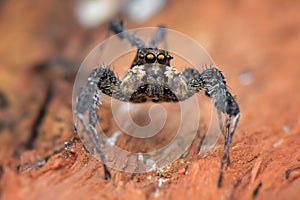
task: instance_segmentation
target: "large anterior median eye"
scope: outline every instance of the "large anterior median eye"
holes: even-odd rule
[[[150,54],[147,54],[145,59],[146,63],[154,63],[156,59],[155,55],[152,53],[148,53]]]
[[[157,59],[158,63],[163,64],[165,64],[167,60],[166,56],[162,53],[161,53],[157,55]]]

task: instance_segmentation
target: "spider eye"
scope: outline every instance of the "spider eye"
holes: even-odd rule
[[[141,60],[142,58],[143,60],[144,56],[143,54],[139,54],[138,56]]]
[[[156,59],[154,54],[152,53],[148,53],[150,54],[147,54],[145,59],[146,63],[154,63]]]
[[[159,55],[158,53],[157,59],[158,63],[163,64],[167,63],[166,62],[166,58],[167,59],[165,55],[161,53]]]
[[[170,60],[174,58],[170,55],[167,55],[167,59]]]

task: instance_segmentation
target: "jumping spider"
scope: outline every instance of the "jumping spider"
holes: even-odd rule
[[[226,116],[225,123],[225,130],[223,133],[225,139],[224,146],[224,152],[221,161],[220,172],[218,182],[219,188],[222,183],[224,164],[230,165],[229,148],[240,116],[240,112],[238,104],[229,91],[224,77],[220,70],[214,67],[207,68],[201,73],[195,69],[189,68],[180,73],[176,68],[171,66],[170,62],[173,57],[165,50],[157,48],[159,42],[165,38],[165,27],[159,26],[148,46],[140,39],[126,29],[121,21],[111,21],[109,25],[109,30],[117,34],[121,39],[125,38],[134,46],[138,47],[136,56],[129,70],[121,80],[108,67],[104,66],[94,69],[89,76],[87,84],[82,89],[77,98],[77,102],[75,114],[83,125],[84,129],[88,136],[95,146],[95,150],[100,156],[104,166],[105,179],[110,179],[111,175],[106,165],[106,161],[102,151],[96,128],[98,118],[97,111],[101,93],[102,93],[124,102],[140,103],[151,101],[156,103],[163,102],[176,102],[185,100],[204,89],[206,95],[212,99],[218,112],[221,130],[223,130],[222,116],[221,112]],[[89,122],[85,121],[83,115],[89,110]]]

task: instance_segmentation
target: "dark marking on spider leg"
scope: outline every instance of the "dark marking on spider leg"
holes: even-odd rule
[[[149,48],[157,48],[159,42],[165,39],[166,31],[166,27],[162,25],[158,26],[157,30],[154,35],[149,44]]]
[[[219,175],[217,186],[220,188],[222,187],[223,178],[224,174],[223,176],[224,172],[224,164],[222,161],[221,163]]]
[[[188,69],[184,69],[186,70],[182,72],[182,76],[187,80],[185,81],[189,81],[193,79],[196,75],[200,75],[199,71],[195,69],[191,68],[186,68]]]
[[[105,94],[110,96],[114,95],[118,92],[119,86],[121,82],[116,76],[113,71],[108,68],[104,67],[99,67],[101,68],[97,68],[96,75],[99,80],[96,82],[99,89]]]
[[[132,46],[135,46],[139,48],[146,48],[146,46],[144,42],[139,38],[137,37],[129,31],[123,25],[123,21],[113,20],[109,22],[108,30],[114,32],[114,33],[119,35],[117,36],[121,39],[125,38],[129,41]]]
[[[229,166],[231,164],[230,160],[229,151],[229,147],[231,143],[232,139],[232,135],[231,134],[233,133],[229,132],[229,131],[231,123],[231,117],[227,116],[226,115],[225,132],[225,138],[224,147],[224,151],[221,162],[223,162],[223,164],[226,160],[226,164]]]
[[[262,186],[262,182],[260,182],[256,187],[253,192],[252,194],[252,198],[255,199],[257,197]]]

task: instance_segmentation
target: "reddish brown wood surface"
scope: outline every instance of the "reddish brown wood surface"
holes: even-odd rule
[[[222,140],[212,152],[200,159],[194,159],[185,171],[179,162],[166,181],[160,185],[158,179],[165,176],[164,174],[143,174],[134,176],[112,170],[113,180],[104,180],[102,166],[94,157],[84,151],[80,143],[76,143],[68,149],[64,151],[64,142],[69,140],[73,133],[72,102],[72,90],[75,73],[80,62],[97,43],[105,39],[105,26],[88,31],[79,27],[73,17],[72,1],[12,1],[7,0],[0,3],[0,177],[0,198],[4,200],[15,199],[167,199],[300,199],[300,120],[299,116],[300,96],[300,69],[299,65],[300,45],[300,1],[271,0],[265,1],[180,1],[169,1],[166,7],[154,17],[143,24],[126,23],[131,28],[163,24],[188,35],[204,46],[224,73],[232,92],[236,95],[242,111],[242,116],[231,149],[232,165],[226,170],[223,188],[216,188],[219,168],[219,160],[223,150]],[[47,66],[46,61],[59,57],[75,62],[70,67],[55,65]],[[252,82],[246,83],[245,76],[250,76]]]

